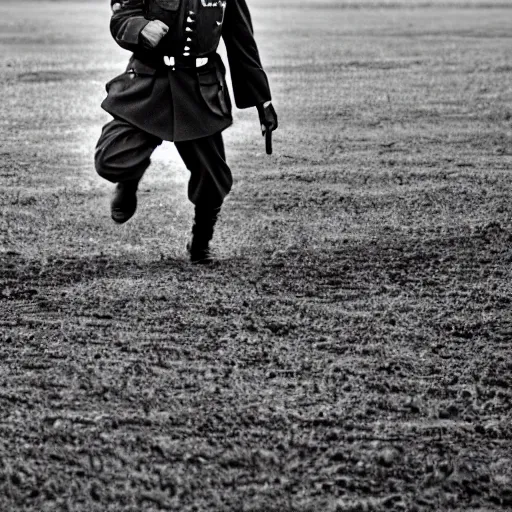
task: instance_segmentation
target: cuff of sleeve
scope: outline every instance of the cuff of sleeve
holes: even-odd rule
[[[135,16],[130,19],[123,33],[119,38],[123,42],[132,45],[137,45],[141,43],[143,39],[141,36],[142,31],[149,22],[150,21],[142,16]]]
[[[237,76],[232,74],[232,80],[236,106],[240,109],[252,107],[256,107],[265,103],[271,101],[271,95],[267,77],[265,73],[262,69],[255,68],[250,70],[245,70],[244,76]]]

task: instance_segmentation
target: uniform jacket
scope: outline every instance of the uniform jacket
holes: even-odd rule
[[[113,37],[122,48],[133,52],[125,72],[112,80],[106,85],[107,95],[101,106],[113,116],[123,119],[133,125],[164,140],[183,141],[209,136],[226,128],[232,123],[231,104],[225,78],[225,68],[219,55],[213,54],[206,65],[198,68],[177,66],[173,69],[164,64],[165,52],[159,47],[150,50],[144,45],[140,34],[148,22],[144,15],[143,0],[124,0],[112,16],[110,26]],[[250,14],[245,0],[227,0],[221,34],[226,47],[230,69],[235,102],[238,108],[248,108],[270,100],[271,96],[267,77],[262,68],[257,47],[255,42]]]

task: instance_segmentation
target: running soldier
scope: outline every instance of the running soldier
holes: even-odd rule
[[[236,106],[240,108],[257,107],[262,130],[267,136],[278,127],[277,115],[272,105],[269,84],[261,64],[246,0],[112,0],[111,34],[122,48],[133,52],[125,72],[106,84],[107,96],[101,106],[114,118],[104,126],[95,153],[95,166],[99,175],[116,185],[111,204],[112,219],[119,224],[128,221],[136,211],[138,184],[149,165],[151,154],[164,140],[173,141],[190,174],[188,197],[195,207],[191,238],[186,247],[193,263],[211,263],[213,259],[209,245],[222,204],[232,185],[232,175],[225,158],[222,131],[232,124],[231,103],[226,82],[224,64],[216,51],[222,36],[226,47]]]

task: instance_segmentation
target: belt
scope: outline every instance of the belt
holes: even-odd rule
[[[204,57],[198,58],[188,57],[184,58],[171,56],[164,56],[163,59],[164,64],[168,67],[171,67],[172,69],[181,68],[199,68],[205,66],[209,61],[209,57]]]

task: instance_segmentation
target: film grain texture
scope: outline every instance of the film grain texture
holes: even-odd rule
[[[506,511],[512,509],[512,327],[511,312],[512,224],[512,11],[508,2],[250,1],[257,39],[280,117],[272,158],[266,156],[256,111],[238,111],[225,140],[235,182],[214,241],[221,265],[198,269],[188,264],[185,248],[193,210],[186,200],[187,172],[171,144],[159,148],[142,183],[137,215],[123,227],[112,224],[109,215],[110,187],[94,174],[93,147],[108,116],[100,108],[105,82],[123,70],[128,56],[110,38],[108,2],[0,2],[0,510],[10,512],[77,511],[339,512],[360,511]]]

